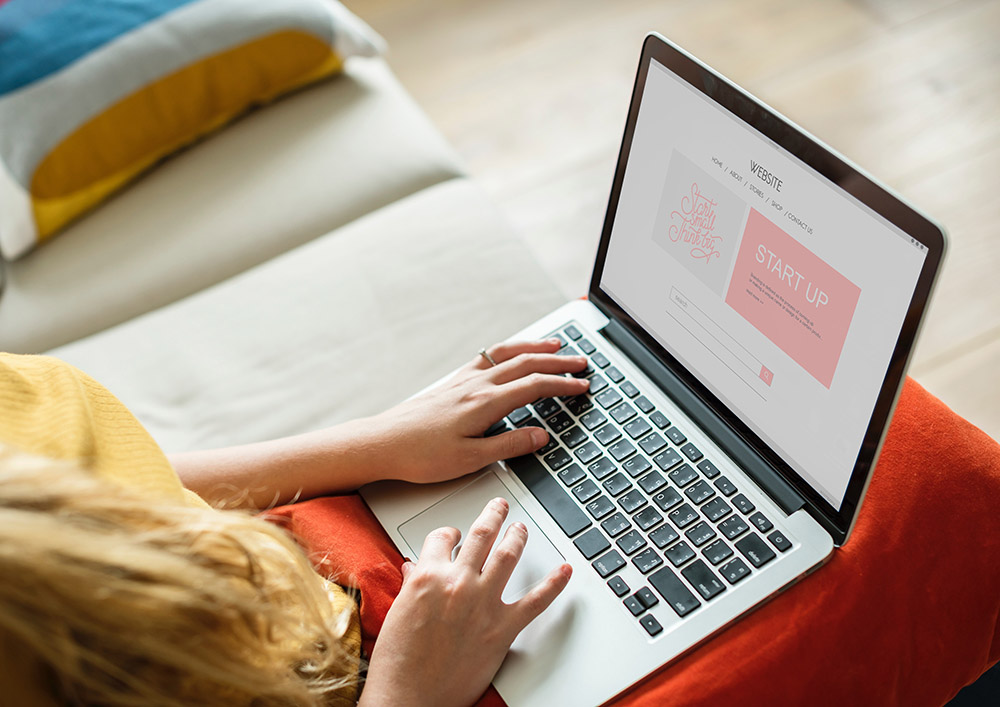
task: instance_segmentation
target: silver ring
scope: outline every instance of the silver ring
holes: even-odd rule
[[[492,366],[496,366],[497,362],[494,359],[488,352],[485,348],[481,348],[478,353]]]

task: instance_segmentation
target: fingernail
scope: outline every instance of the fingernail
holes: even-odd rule
[[[523,523],[519,522],[515,522],[511,524],[526,534],[528,532],[526,527]]]
[[[548,440],[548,433],[538,428],[532,428],[531,435],[532,442],[535,448],[539,448],[545,444]]]
[[[509,507],[505,499],[501,497],[497,497],[492,500],[491,503],[502,510],[505,510]]]
[[[545,341],[550,344],[561,345],[561,341],[558,339],[554,338],[550,338]]]
[[[573,570],[571,565],[567,563],[564,563],[561,568],[563,575],[568,578],[572,577]]]

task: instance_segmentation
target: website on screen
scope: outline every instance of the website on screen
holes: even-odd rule
[[[654,61],[648,73],[601,281],[602,288],[731,409],[835,508],[840,507],[926,254],[922,246]]]

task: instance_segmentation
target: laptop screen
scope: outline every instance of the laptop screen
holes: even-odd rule
[[[646,74],[600,280],[600,288],[834,509],[841,509],[928,253],[928,248],[652,58]]]

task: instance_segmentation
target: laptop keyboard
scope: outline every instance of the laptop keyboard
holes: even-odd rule
[[[589,393],[562,399],[545,398],[515,411],[486,431],[487,435],[499,434],[513,427],[538,426],[550,432],[550,442],[535,453],[506,462],[606,583],[651,637],[664,630],[650,610],[662,600],[681,618],[687,617],[760,569],[793,546],[790,540],[729,480],[675,424],[587,338],[573,322],[551,335],[563,342],[559,355],[586,355],[590,365],[576,376],[591,379]],[[630,563],[644,578],[642,586],[630,587],[618,573]]]

